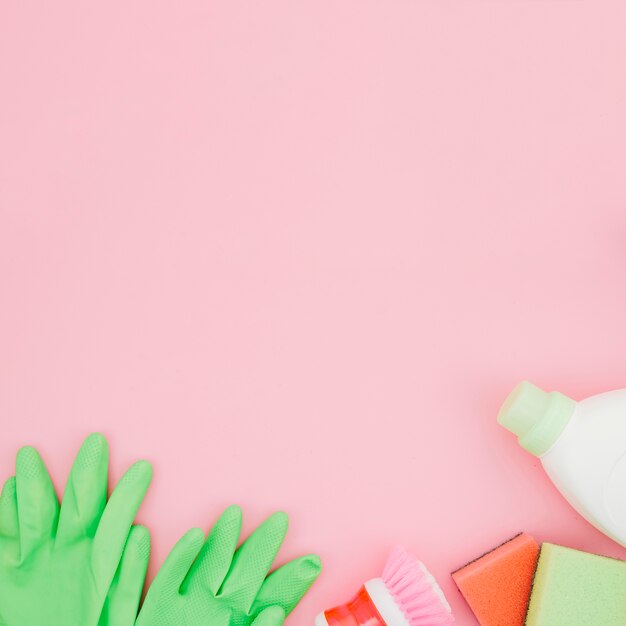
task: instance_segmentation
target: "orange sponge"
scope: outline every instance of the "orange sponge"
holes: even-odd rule
[[[539,552],[539,545],[530,535],[522,533],[451,574],[453,579],[474,613],[481,626],[523,626],[524,623]]]

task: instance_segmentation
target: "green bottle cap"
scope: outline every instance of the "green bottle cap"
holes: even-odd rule
[[[540,456],[547,452],[557,440],[572,416],[576,406],[575,401],[558,392],[546,392],[526,381],[519,384],[509,395],[502,406],[498,415],[498,422],[503,426],[518,436],[520,445],[535,456]]]

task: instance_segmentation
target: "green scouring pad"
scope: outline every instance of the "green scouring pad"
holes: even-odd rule
[[[626,562],[583,552],[544,542],[541,549],[526,619],[526,626],[626,626]]]

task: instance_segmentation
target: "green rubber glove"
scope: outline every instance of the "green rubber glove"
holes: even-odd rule
[[[131,530],[117,571],[111,586],[104,605],[98,626],[134,626],[144,586],[150,554],[150,536],[147,530],[141,526],[133,526]]]
[[[282,512],[269,517],[237,550],[242,524],[242,515],[239,507],[234,506],[227,509],[217,521],[206,540],[201,529],[192,529],[183,536],[172,550],[151,586],[135,626],[280,626],[318,576],[321,568],[319,558],[312,555],[299,558],[283,566],[268,576],[269,571],[283,541],[288,527],[288,517]]]
[[[134,464],[125,474],[107,502],[108,464],[108,450],[106,442],[101,435],[95,434],[88,437],[80,449],[72,468],[60,508],[50,477],[40,456],[32,447],[21,448],[17,456],[15,477],[7,481],[0,497],[0,626],[98,626],[125,547],[145,545],[145,529],[130,529],[151,480],[152,468],[145,460]],[[119,610],[121,593],[108,610]]]

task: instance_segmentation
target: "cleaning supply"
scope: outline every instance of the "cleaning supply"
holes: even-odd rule
[[[626,562],[610,558],[587,553],[548,543],[543,543],[541,550],[533,584],[526,622],[526,626],[626,626]]]
[[[442,592],[433,577],[423,564],[400,546],[393,551],[384,569],[382,577],[368,581],[350,602],[326,611],[317,617],[315,626],[444,626],[454,623],[451,609]]]
[[[98,626],[134,626],[140,602],[143,592],[150,554],[150,536],[146,528],[139,526],[133,526],[129,534],[119,566],[112,583],[103,607]]]
[[[456,571],[452,575],[454,581],[478,620],[480,626],[523,626],[531,590],[531,586],[539,552],[539,545],[529,534],[521,533],[513,538]]]
[[[276,513],[259,526],[238,550],[243,515],[238,507],[234,506],[227,509],[216,522],[206,539],[202,530],[193,528],[183,536],[172,550],[149,589],[135,626],[280,626],[319,575],[321,568],[319,558],[311,555],[294,560],[268,574],[287,532],[288,518],[284,513]]]
[[[31,447],[22,448],[17,455],[15,476],[6,482],[0,498],[0,623],[4,626],[46,625],[81,626],[97,626],[125,547],[130,543],[145,555],[147,538],[145,529],[130,530],[133,521],[150,483],[152,474],[151,466],[143,460],[135,464],[124,475],[107,501],[108,467],[108,447],[102,435],[94,434],[85,439],[72,468],[60,508],[50,477],[39,454]],[[141,591],[127,599],[118,596],[115,600],[116,611],[129,615],[136,613]]]
[[[526,450],[539,457],[547,473],[564,496],[582,516],[604,533],[626,547],[626,449],[626,390],[613,391],[591,397],[578,403],[557,392],[546,393],[528,382],[522,382],[507,398],[500,411],[498,418],[499,423],[517,435],[520,443]]]

